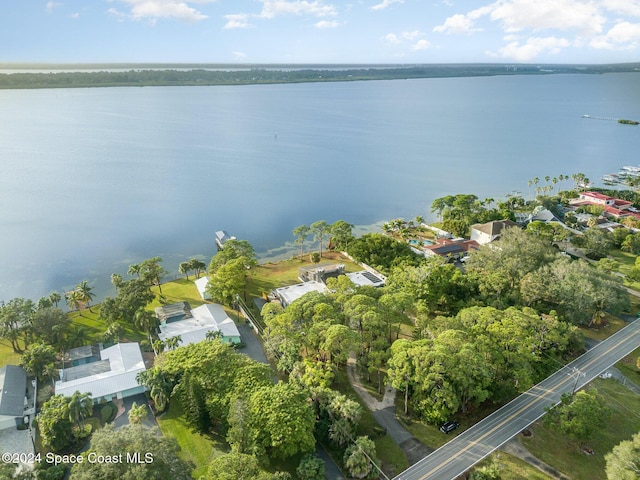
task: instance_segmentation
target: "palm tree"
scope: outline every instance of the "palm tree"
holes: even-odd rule
[[[87,328],[83,326],[79,326],[70,330],[67,335],[67,342],[70,347],[76,347],[84,345],[88,342],[90,336]]]
[[[218,339],[222,339],[224,336],[223,332],[219,330],[213,331],[214,330],[210,330],[206,332],[205,337],[208,340]]]
[[[196,277],[199,278],[200,274],[204,271],[206,267],[205,263],[195,258],[194,258],[189,261],[191,270],[194,270]]]
[[[117,290],[123,283],[123,279],[122,275],[115,273],[111,275],[111,282]]]
[[[136,379],[138,383],[147,387],[150,391],[149,393],[155,404],[157,411],[163,411],[166,407],[168,403],[172,389],[172,385],[165,372],[156,367],[138,373]]]
[[[58,307],[58,304],[62,299],[61,295],[56,290],[49,295],[49,300],[56,306],[54,307]]]
[[[300,255],[301,259],[304,254],[303,246],[305,241],[309,234],[310,227],[306,225],[300,225],[294,229],[292,233],[296,238],[294,243],[300,245]]]
[[[148,412],[145,404],[139,405],[134,401],[128,414],[128,419],[130,424],[134,425],[138,425],[142,424],[142,422],[146,417]]]
[[[165,343],[167,348],[171,350],[172,350],[178,347],[181,342],[182,344],[182,340],[180,335],[178,335],[166,339]]]
[[[75,391],[69,399],[69,420],[82,429],[84,426],[84,419],[91,415],[93,411],[93,401],[90,393],[80,393],[79,391]]]
[[[80,294],[77,290],[73,290],[65,293],[66,300],[67,304],[72,311],[75,310],[79,311],[81,306],[83,302]]]
[[[159,325],[159,320],[154,313],[150,311],[143,308],[136,311],[134,318],[134,325],[138,328],[143,331],[148,335],[150,343],[151,343],[153,347],[152,334]]]
[[[95,298],[95,294],[91,292],[94,288],[89,286],[88,281],[84,280],[76,286],[76,290],[79,294],[81,300],[86,306],[91,304],[91,301]]]

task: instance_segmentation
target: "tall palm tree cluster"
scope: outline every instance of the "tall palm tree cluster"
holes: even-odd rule
[[[541,178],[537,177],[527,181],[529,189],[529,196],[531,196],[531,186],[534,185],[535,187],[536,196],[543,194],[547,194],[552,193],[556,188],[556,195],[560,187],[557,183],[565,181],[573,180],[574,184],[574,189],[582,188],[589,184],[590,180],[582,173],[575,173],[570,176],[562,174],[555,177],[545,176],[544,179],[547,184],[538,186]]]
[[[68,292],[65,292],[65,297],[67,304],[71,310],[80,310],[89,307],[92,301],[95,297],[95,295],[92,291],[93,287],[89,286],[88,281],[84,280],[77,285],[74,289]]]

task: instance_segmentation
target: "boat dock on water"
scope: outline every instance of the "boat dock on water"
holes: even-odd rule
[[[234,236],[230,236],[227,231],[222,230],[220,231],[216,231],[215,234],[215,240],[217,247],[219,250],[223,250],[224,246],[225,243],[230,240],[234,240],[237,238]]]

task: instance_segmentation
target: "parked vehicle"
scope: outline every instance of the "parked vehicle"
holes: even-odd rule
[[[454,421],[448,421],[440,427],[440,431],[446,434],[458,428],[460,424]]]

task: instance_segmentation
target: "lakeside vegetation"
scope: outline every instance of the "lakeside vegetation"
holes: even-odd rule
[[[132,86],[185,86],[230,85],[321,82],[380,80],[508,75],[591,74],[634,72],[640,71],[640,63],[624,64],[582,65],[537,65],[465,64],[391,65],[236,65],[146,65],[127,64],[91,65],[23,65],[0,64],[0,68],[25,70],[19,73],[0,73],[0,89],[67,88]],[[51,70],[51,74],[28,72],[28,69]],[[87,69],[97,69],[101,71],[82,71]],[[124,69],[128,71],[113,71]]]
[[[115,274],[111,279],[117,295],[92,307],[91,287],[84,282],[66,296],[69,315],[53,305],[51,297],[35,302],[16,298],[0,309],[0,333],[5,350],[13,350],[28,370],[52,381],[61,353],[77,343],[140,341],[146,351],[158,353],[154,366],[139,378],[148,388],[163,430],[176,438],[182,467],[194,477],[216,478],[217,469],[245,466],[262,479],[308,478],[319,464],[311,454],[317,441],[328,449],[338,464],[353,476],[374,478],[378,471],[353,445],[358,444],[391,477],[407,467],[404,451],[385,434],[347,380],[346,365],[349,355],[354,353],[363,382],[375,396],[386,383],[397,388],[397,409],[407,429],[432,449],[449,439],[438,430],[439,424],[455,415],[465,429],[582,352],[584,336],[600,341],[625,324],[621,316],[636,312],[639,300],[630,300],[619,275],[612,275],[620,266],[561,255],[556,244],[566,241],[559,230],[531,222],[526,229],[510,228],[502,233],[496,248],[482,247],[470,252],[465,266],[451,257],[423,257],[409,247],[409,239],[437,240],[418,218],[414,221],[393,220],[384,225],[384,232],[353,238],[350,224],[341,220],[330,225],[322,221],[300,226],[292,231],[301,255],[283,262],[258,265],[250,243],[233,239],[210,260],[208,294],[230,311],[240,298],[273,300],[272,289],[297,283],[298,268],[340,262],[347,273],[362,270],[357,262],[364,262],[386,275],[385,287],[357,286],[344,276],[325,280],[329,291],[308,293],[284,308],[272,301],[253,313],[265,330],[262,340],[282,380],[274,384],[274,372],[214,338],[186,347],[157,341],[153,307],[186,300],[194,307],[205,303],[188,277],[163,284],[162,258],[154,257],[129,268],[130,279]],[[470,225],[549,206],[557,210],[574,195],[560,192],[528,201],[521,197],[498,202],[466,193],[435,200],[432,209],[442,216],[443,224],[468,236]],[[597,225],[574,225],[582,234],[570,244],[605,260],[617,245],[638,256],[632,232],[592,234]],[[86,434],[84,429],[63,419],[70,417],[66,406],[48,403],[57,416],[71,444],[52,446],[52,440],[65,438],[39,429],[46,448],[68,451]],[[604,426],[598,429],[608,440],[600,444],[590,436],[578,444],[594,450],[598,471],[604,471],[604,456],[622,437]],[[600,390],[609,409],[616,401],[638,411],[611,379]],[[569,443],[557,444],[554,452],[561,456],[577,444],[555,431],[552,435]],[[637,351],[621,363],[630,376],[638,370]],[[180,273],[198,272],[194,262],[185,262]],[[573,466],[569,463],[555,467],[565,472]],[[91,419],[92,430],[100,428],[100,422]],[[344,249],[355,261],[340,256]],[[640,427],[631,421],[629,431]]]

